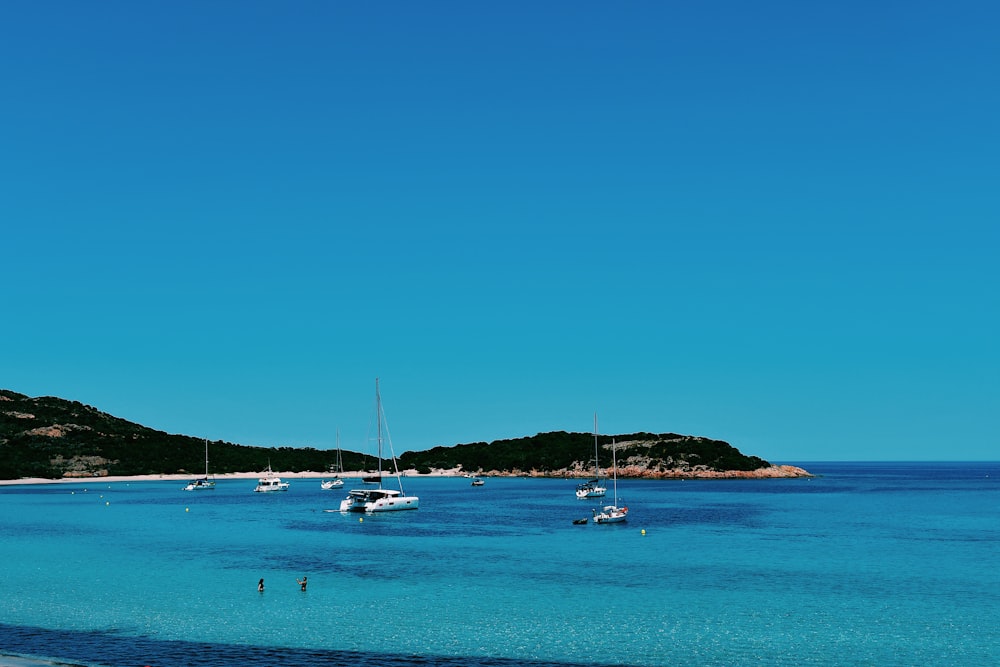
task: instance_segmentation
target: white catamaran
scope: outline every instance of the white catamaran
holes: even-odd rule
[[[625,522],[629,511],[627,506],[619,506],[619,499],[617,495],[617,468],[615,450],[615,443],[613,439],[612,448],[613,455],[614,485],[614,503],[603,507],[601,511],[594,510],[593,521],[599,524]]]
[[[378,379],[376,377],[376,406],[378,457],[378,477],[364,479],[365,484],[377,485],[377,488],[352,489],[340,505],[340,512],[364,512],[369,513],[404,510],[416,510],[419,506],[419,498],[415,496],[406,496],[403,492],[401,479],[381,403]],[[382,459],[383,427],[388,441],[393,464],[393,468],[399,490],[382,488]]]
[[[594,458],[595,468],[595,478],[587,481],[577,486],[576,495],[577,499],[586,499],[600,497],[605,497],[607,489],[606,486],[602,485],[600,478],[600,472],[598,460],[598,440],[597,417],[595,412],[594,421],[594,442],[595,454]]]
[[[215,481],[209,477],[208,450],[208,442],[205,438],[205,477],[191,481],[182,489],[187,491],[204,490],[211,490],[215,488]]]

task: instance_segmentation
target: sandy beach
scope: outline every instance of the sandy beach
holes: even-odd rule
[[[200,477],[200,475],[186,474],[158,474],[152,475],[79,477],[54,479],[44,478],[27,478],[0,480],[0,486],[11,485],[56,484],[87,484],[121,482],[165,481],[186,482]],[[274,471],[274,474],[283,479],[327,479],[336,476],[330,473],[306,471],[302,472],[287,472]],[[245,479],[257,479],[263,476],[265,472],[243,472],[239,473],[214,474],[209,476],[217,481]],[[437,470],[418,476],[425,477],[461,476],[461,472],[457,470]],[[337,474],[341,478],[350,479],[377,474],[376,471],[361,472],[354,471]],[[402,476],[406,477],[417,476],[416,471],[402,471]]]
[[[812,477],[809,472],[799,467],[786,465],[777,465],[752,471],[675,470],[651,471],[639,467],[629,466],[621,468],[619,479],[750,479]],[[187,482],[201,476],[193,474],[158,474],[154,475],[75,477],[54,479],[42,478],[27,478],[0,480],[0,486],[42,484],[87,484],[120,482],[167,481]],[[562,470],[543,473],[518,471],[510,472],[490,471],[476,474],[486,477],[534,477],[574,479],[591,476],[590,471],[572,471]],[[460,477],[468,474],[460,468],[448,469],[434,469],[428,473],[419,473],[415,470],[400,471],[402,477]],[[326,479],[336,476],[331,473],[308,471],[299,472],[273,471],[281,479]],[[210,475],[216,481],[260,478],[266,474],[262,471],[218,474]],[[377,474],[376,471],[351,471],[336,475],[346,479],[354,479]],[[390,476],[389,472],[383,471],[383,476]]]

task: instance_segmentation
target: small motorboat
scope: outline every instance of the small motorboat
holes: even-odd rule
[[[283,481],[273,472],[269,463],[267,469],[264,474],[259,480],[253,492],[261,493],[280,492],[287,491],[289,487],[289,483]]]

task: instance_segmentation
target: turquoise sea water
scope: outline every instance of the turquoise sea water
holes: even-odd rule
[[[322,511],[337,507],[345,491],[322,491],[317,480],[293,480],[287,494],[252,494],[253,480],[220,481],[215,492],[182,492],[177,481],[0,487],[0,652],[92,665],[785,665],[1000,665],[1000,463],[804,463],[816,479],[724,481],[619,481],[619,492],[631,510],[627,524],[576,526],[571,520],[588,516],[595,503],[575,499],[573,480],[491,479],[476,489],[464,478],[409,478],[405,490],[420,496],[419,511],[362,517]],[[295,579],[308,574],[308,592],[301,593]]]

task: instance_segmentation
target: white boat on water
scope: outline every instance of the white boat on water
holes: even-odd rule
[[[187,491],[206,490],[211,490],[215,488],[215,481],[209,477],[208,448],[208,442],[205,438],[205,476],[199,479],[193,480],[182,489]]]
[[[595,412],[594,421],[594,444],[595,454],[594,458],[595,468],[595,478],[578,485],[576,489],[576,497],[579,499],[585,499],[603,497],[606,495],[607,490],[606,486],[602,485],[600,478],[600,472],[598,460],[598,441],[597,416]]]
[[[278,492],[287,491],[289,487],[289,483],[283,481],[273,472],[269,462],[268,466],[262,477],[258,479],[258,483],[253,492],[261,493]]]
[[[617,495],[617,468],[615,452],[615,444],[613,440],[612,446],[613,458],[614,484],[614,503],[603,507],[599,513],[595,508],[593,515],[593,519],[594,523],[602,524],[624,522],[626,520],[629,510],[627,506],[619,505],[619,499]]]
[[[373,513],[380,512],[418,509],[419,499],[415,496],[404,496],[402,491],[383,488],[380,483],[377,489],[353,489],[349,491],[348,497],[343,500],[340,507],[340,512],[358,512]]]
[[[364,479],[365,485],[375,485],[374,488],[351,489],[348,495],[341,503],[340,512],[363,512],[370,513],[419,509],[419,498],[415,496],[406,496],[403,491],[401,479],[381,403],[378,378],[376,381],[376,410],[378,453],[378,477]],[[389,443],[394,472],[399,490],[383,488],[382,463],[383,429],[385,430],[385,436]]]
[[[207,478],[202,478],[200,479],[192,480],[182,489],[186,491],[207,490],[213,490],[215,487],[215,481]]]
[[[344,480],[339,477],[343,472],[342,455],[340,446],[339,429],[337,435],[337,459],[335,464],[331,466],[331,470],[335,475],[333,479],[321,481],[321,488],[325,490],[331,490],[344,486]]]
[[[472,479],[471,486],[482,486],[486,483],[480,478],[477,477]]]
[[[597,478],[578,485],[576,489],[576,497],[579,499],[585,499],[603,497],[606,495],[607,487],[602,486]]]

